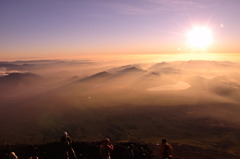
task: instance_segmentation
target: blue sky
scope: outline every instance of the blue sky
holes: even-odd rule
[[[238,15],[240,15],[240,1],[236,0],[169,0],[77,0],[0,0],[0,46],[1,58],[5,58],[9,57],[16,58],[20,57],[51,56],[62,56],[101,53],[173,53],[180,47],[184,51],[188,51],[185,45],[185,33],[195,25],[206,25],[213,31],[214,37],[214,42],[209,51],[216,52],[239,52],[238,42],[240,39],[240,24]]]

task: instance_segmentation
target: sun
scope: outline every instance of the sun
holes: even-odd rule
[[[205,49],[211,44],[213,40],[212,31],[208,28],[204,26],[196,26],[192,28],[187,34],[187,39],[188,43],[190,46],[191,47],[195,49]]]

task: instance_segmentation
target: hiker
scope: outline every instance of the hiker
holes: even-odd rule
[[[69,159],[69,156],[72,156],[72,158],[77,159],[76,155],[73,148],[72,147],[72,141],[70,137],[67,132],[64,132],[64,134],[61,138],[62,147],[65,155],[65,159]]]
[[[167,140],[164,138],[163,137],[160,147],[160,154],[162,159],[172,159],[173,157],[171,154],[172,150],[173,150],[172,146],[168,143],[167,144]]]
[[[111,144],[110,139],[106,138],[103,143],[100,147],[99,150],[99,154],[101,158],[102,159],[111,159],[111,151],[114,150],[114,146]]]
[[[13,152],[12,151],[9,155],[9,159],[18,159],[17,155]]]
[[[139,150],[140,154],[139,158],[142,159],[147,159],[147,155],[145,149],[142,147],[140,147],[140,152]]]
[[[134,153],[134,146],[132,143],[127,149],[127,159],[134,159],[135,154]]]

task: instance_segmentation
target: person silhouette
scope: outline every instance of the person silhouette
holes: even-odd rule
[[[167,144],[167,140],[164,138],[163,137],[160,147],[160,154],[162,159],[172,159],[173,155],[172,157],[171,153],[173,149],[172,147],[168,142]]]
[[[16,156],[15,152],[11,152],[9,155],[9,159],[18,159],[17,154]]]
[[[100,147],[99,150],[99,154],[101,158],[102,159],[111,159],[111,151],[114,150],[114,146],[111,144],[110,139],[106,138],[103,143]]]
[[[64,152],[65,157],[63,158],[68,159],[70,159],[69,156],[72,156],[73,159],[77,159],[75,152],[72,146],[72,140],[66,131],[65,133],[64,131],[64,134],[61,138],[62,147]]]

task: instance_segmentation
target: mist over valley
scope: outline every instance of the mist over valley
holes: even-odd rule
[[[153,143],[159,143],[162,137],[166,137],[175,142],[223,151],[239,155],[240,146],[238,141],[240,141],[240,109],[239,105],[240,91],[240,79],[239,72],[240,64],[235,62],[198,60],[176,61],[162,61],[155,63],[113,63],[107,63],[88,60],[78,61],[43,60],[37,61],[26,61],[0,62],[1,75],[0,80],[0,109],[1,113],[0,120],[1,129],[0,134],[0,141],[13,144],[30,143],[42,143],[59,141],[59,138],[65,130],[69,132],[74,140],[81,141],[88,141],[99,140],[108,137],[115,141],[127,141]]]

